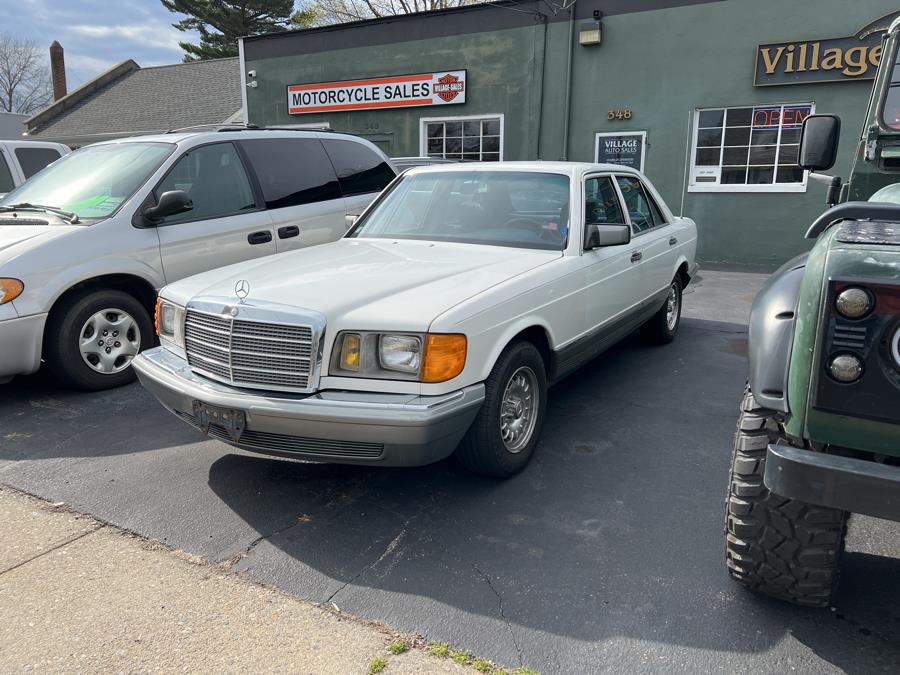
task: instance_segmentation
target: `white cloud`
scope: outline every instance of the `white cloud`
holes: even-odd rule
[[[82,25],[69,26],[66,31],[83,37],[100,39],[119,38],[128,41],[140,41],[142,45],[180,52],[179,41],[185,38],[185,34],[173,28],[162,28],[157,25],[125,24],[121,25]]]

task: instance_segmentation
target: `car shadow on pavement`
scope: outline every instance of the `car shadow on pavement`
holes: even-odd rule
[[[745,368],[739,327],[698,321],[684,331],[676,360],[671,351],[645,347],[631,338],[552,390],[543,440],[532,463],[522,474],[503,482],[468,475],[451,460],[419,469],[375,469],[299,463],[246,454],[225,455],[210,466],[209,487],[261,537],[233,560],[235,568],[307,599],[448,641],[496,654],[505,622],[518,652],[561,637],[594,643],[621,638],[725,652],[763,652],[777,648],[787,634],[817,636],[807,643],[822,657],[837,665],[870,639],[825,611],[796,608],[755,596],[730,581],[725,573],[722,535],[728,455]],[[872,587],[867,595],[882,612],[884,595]],[[524,659],[534,667],[559,670],[558,664]],[[886,655],[900,665],[900,651]],[[857,576],[852,555],[849,576]]]

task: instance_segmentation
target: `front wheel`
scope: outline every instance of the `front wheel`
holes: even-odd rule
[[[745,391],[733,450],[726,511],[726,564],[731,578],[751,590],[801,605],[816,607],[828,607],[838,581],[840,557],[843,550],[848,513],[836,509],[812,505],[781,497],[769,491],[764,482],[767,445],[783,435],[774,412],[759,407],[748,387]]]
[[[47,327],[45,345],[45,355],[48,366],[56,377],[65,384],[75,388],[96,391],[120,386],[131,382],[135,377],[131,364],[133,357],[153,344],[154,338],[153,324],[146,309],[137,299],[123,292],[115,290],[90,290],[70,298],[52,314]]]
[[[652,344],[667,344],[672,342],[678,330],[680,323],[682,304],[682,285],[681,280],[677,275],[672,281],[668,290],[666,300],[658,312],[641,327],[641,333],[645,340]]]
[[[547,380],[544,362],[536,347],[529,342],[521,341],[512,344],[502,353],[485,383],[486,396],[482,408],[456,452],[457,459],[470,471],[494,477],[505,478],[513,475],[525,468],[532,456],[541,434],[546,408]]]

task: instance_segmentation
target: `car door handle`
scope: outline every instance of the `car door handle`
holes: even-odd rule
[[[254,245],[260,244],[267,243],[272,241],[272,233],[269,231],[260,231],[249,234],[247,238],[249,244]]]
[[[669,240],[669,245],[672,246],[676,245],[678,241],[676,237],[672,236]]]
[[[642,258],[642,252],[640,251],[634,251],[631,255],[630,259],[632,263],[640,261]]]
[[[298,226],[292,226],[288,226],[280,227],[277,231],[279,239],[286,239],[295,237],[299,236],[300,231]]]

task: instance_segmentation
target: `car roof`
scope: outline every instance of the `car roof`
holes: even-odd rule
[[[634,169],[621,165],[579,162],[537,160],[533,161],[477,162],[467,163],[441,164],[435,165],[414,167],[407,170],[404,175],[416,175],[426,173],[460,172],[473,171],[506,171],[556,173],[573,177],[577,177],[586,173],[609,172],[641,174]]]
[[[318,138],[322,137],[348,139],[362,142],[364,139],[351,134],[313,129],[255,129],[238,127],[233,129],[225,128],[213,130],[192,131],[188,130],[157,134],[125,137],[101,142],[96,145],[103,144],[149,142],[176,144],[188,144],[193,145],[206,140],[223,140],[273,138],[301,138],[305,137]]]

